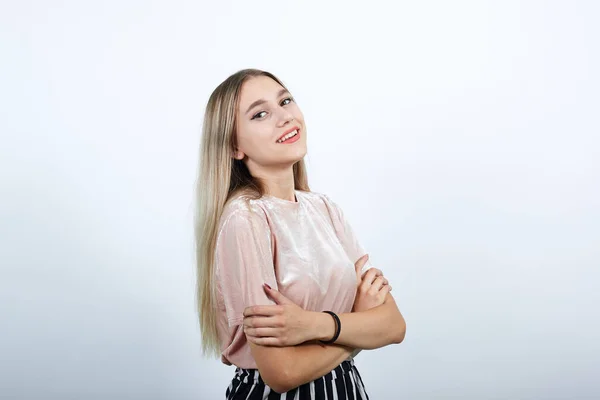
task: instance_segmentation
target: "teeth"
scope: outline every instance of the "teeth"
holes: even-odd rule
[[[281,143],[285,141],[286,140],[290,139],[290,138],[295,136],[298,132],[299,131],[295,130],[286,135],[282,138],[277,141],[279,143]]]

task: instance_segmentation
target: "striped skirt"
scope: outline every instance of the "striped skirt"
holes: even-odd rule
[[[343,362],[333,370],[319,379],[309,382],[282,394],[277,393],[264,383],[257,369],[248,369],[236,368],[235,375],[226,391],[226,400],[232,400],[242,399],[247,400],[272,400],[276,399],[295,400],[315,399],[322,400],[369,400],[361,377],[354,364],[353,358]]]

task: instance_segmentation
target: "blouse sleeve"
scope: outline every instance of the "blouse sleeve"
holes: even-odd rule
[[[338,237],[352,262],[356,263],[361,257],[367,253],[360,243],[358,238],[350,223],[340,206],[329,198],[328,196],[324,195],[325,198],[331,210],[335,229],[337,233]],[[363,273],[372,267],[371,261],[367,261],[367,263],[363,266],[362,271]]]
[[[277,285],[271,248],[271,233],[266,220],[256,213],[249,210],[236,210],[229,216],[220,229],[218,234],[215,253],[215,274],[223,301],[229,327],[240,325],[243,321],[243,312],[246,307],[256,305],[272,305],[276,303],[267,296],[262,285],[266,283],[277,289]]]

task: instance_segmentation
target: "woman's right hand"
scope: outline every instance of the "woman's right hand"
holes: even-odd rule
[[[383,304],[387,295],[392,289],[388,281],[383,275],[381,270],[375,268],[371,268],[363,274],[361,274],[362,269],[368,260],[368,255],[365,255],[357,261],[355,265],[357,280],[357,289],[355,301],[353,307],[352,312],[356,312],[365,311]]]

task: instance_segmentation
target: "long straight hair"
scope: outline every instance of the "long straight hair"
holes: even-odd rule
[[[250,193],[253,197],[258,198],[265,194],[265,187],[261,180],[251,175],[244,162],[233,158],[236,145],[236,114],[239,104],[239,97],[243,83],[253,77],[266,76],[274,80],[285,88],[282,82],[271,73],[256,69],[244,69],[235,73],[222,82],[212,93],[207,103],[203,122],[196,187],[195,248],[197,281],[196,286],[197,303],[202,340],[203,354],[218,357],[221,352],[221,345],[218,338],[216,288],[214,269],[214,260],[217,230],[226,203],[239,192]],[[304,159],[294,163],[293,171],[295,190],[310,191],[308,184]]]

